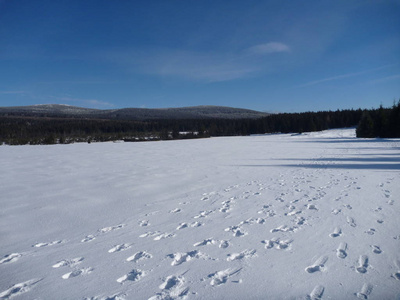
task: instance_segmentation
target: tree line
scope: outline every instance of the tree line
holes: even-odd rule
[[[393,104],[392,108],[383,108],[382,105],[378,109],[374,110],[364,111],[362,115],[356,131],[357,137],[370,138],[376,137],[385,138],[400,138],[400,99],[397,104]]]
[[[23,116],[0,116],[0,144],[18,145],[31,144],[48,144],[82,142],[116,141],[114,140],[135,141],[201,138],[213,136],[232,136],[271,133],[296,133],[318,131],[329,129],[357,126],[357,137],[400,137],[400,101],[391,108],[384,108],[365,110],[346,110],[294,113],[273,114],[259,119],[196,119],[174,120],[155,120],[139,121],[117,120],[31,117]]]

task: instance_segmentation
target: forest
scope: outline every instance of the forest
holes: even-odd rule
[[[294,113],[273,114],[266,117],[255,119],[191,119],[145,120],[141,121],[69,118],[56,117],[0,116],[0,144],[14,145],[61,144],[80,142],[124,141],[129,142],[157,140],[201,138],[216,136],[229,136],[276,133],[297,133],[319,131],[329,129],[349,127],[356,127],[357,137],[369,138],[376,137],[385,138],[400,137],[400,101],[391,108],[385,108],[381,106],[377,109],[361,110],[346,110]]]

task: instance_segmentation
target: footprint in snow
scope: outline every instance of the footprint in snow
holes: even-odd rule
[[[271,230],[270,231],[271,233],[278,232],[293,232],[297,230],[299,228],[295,227],[290,227],[286,225],[282,225],[278,226],[278,227]]]
[[[94,240],[96,238],[92,235],[90,235],[86,236],[83,240],[82,238],[81,242],[89,242]]]
[[[202,218],[204,218],[208,216],[210,214],[214,212],[212,211],[200,211],[198,215],[194,216],[195,219]]]
[[[85,259],[82,257],[78,257],[76,258],[75,258],[67,260],[62,260],[58,262],[51,267],[56,268],[57,268],[65,266],[74,267],[82,262]]]
[[[175,229],[180,230],[188,227],[188,224],[186,223],[180,223],[178,227]]]
[[[23,254],[17,253],[12,253],[8,255],[7,255],[2,259],[0,260],[0,264],[16,262],[22,255]]]
[[[230,231],[232,232],[234,237],[239,237],[249,234],[241,228],[237,226],[232,226],[230,227],[225,229],[225,231]]]
[[[319,300],[321,299],[324,292],[324,287],[320,285],[316,285],[310,294],[307,298],[311,300]]]
[[[210,239],[206,239],[200,242],[194,244],[193,246],[196,246],[194,247],[209,245],[214,244],[218,241],[211,239],[213,238],[208,238]]]
[[[236,270],[228,269],[224,270],[213,273],[208,275],[208,278],[211,278],[210,285],[213,286],[218,286],[224,284],[226,284],[229,278],[240,273],[241,269],[242,268],[238,269],[234,269]]]
[[[314,273],[318,271],[324,271],[325,264],[328,259],[328,257],[326,256],[321,256],[319,259],[314,262],[314,264],[306,268],[305,271],[309,273]]]
[[[360,292],[354,294],[360,299],[368,299],[368,297],[371,293],[373,289],[373,287],[372,285],[368,283],[364,283],[362,287]]]
[[[103,228],[98,231],[101,233],[106,233],[116,230],[120,229],[126,226],[125,224],[119,224],[119,225],[107,227]]]
[[[374,228],[371,228],[367,231],[364,232],[370,235],[374,235],[376,230]]]
[[[239,253],[235,253],[229,254],[228,255],[227,261],[239,260],[251,258],[255,256],[256,254],[256,250],[254,249],[250,250],[245,250]]]
[[[16,296],[18,296],[25,293],[30,291],[38,282],[42,280],[43,279],[33,279],[24,282],[15,284],[8,289],[0,293],[0,299],[10,299]]]
[[[381,254],[382,252],[382,251],[379,246],[375,245],[371,245],[372,251],[373,253],[377,254]]]
[[[149,226],[150,225],[149,220],[142,220],[140,221],[139,222],[139,226],[144,227]]]
[[[347,257],[347,252],[346,254],[347,247],[347,243],[343,242],[342,241],[339,245],[339,246],[337,250],[337,257],[343,259]]]
[[[120,244],[115,246],[109,250],[108,251],[109,253],[120,252],[118,251],[123,251],[130,248],[131,247],[130,244]]]
[[[369,259],[367,255],[360,255],[358,262],[358,267],[357,265],[356,270],[358,273],[362,273],[362,274],[367,272],[368,265]]]
[[[172,233],[165,233],[161,234],[155,237],[153,240],[157,241],[160,240],[170,238],[177,236],[176,235]]]
[[[392,277],[396,279],[396,280],[400,280],[400,260],[395,260],[394,263],[398,270],[396,273],[392,274]]]
[[[340,227],[335,227],[334,231],[329,236],[333,238],[339,237],[342,233],[342,231]]]
[[[163,283],[159,286],[159,289],[161,289],[161,292],[156,294],[156,295],[148,299],[148,300],[175,299],[173,300],[181,299],[185,299],[187,296],[189,292],[189,288],[185,286],[185,280],[183,276],[178,276],[172,275],[167,277]]]
[[[117,279],[116,281],[122,284],[127,281],[137,281],[141,279],[142,277],[146,275],[144,271],[137,269],[133,269],[132,271],[125,275]]]
[[[220,240],[219,248],[225,248],[229,247],[230,243],[228,241],[224,240],[222,240],[221,242]]]
[[[143,234],[139,235],[140,238],[149,237],[155,236],[161,233],[160,231],[154,231],[152,232],[147,232]]]
[[[281,250],[285,250],[290,249],[290,244],[294,241],[292,240],[281,240],[278,238],[271,238],[273,239],[261,241],[265,244],[265,248],[268,249],[274,248]]]
[[[136,263],[141,260],[153,258],[151,254],[144,251],[140,251],[129,257],[125,260],[129,262],[132,261]]]
[[[181,209],[180,208],[176,208],[174,209],[169,211],[169,213],[177,213],[181,212]]]
[[[63,279],[69,279],[74,277],[78,277],[78,276],[90,274],[94,269],[90,267],[87,268],[74,270],[74,271],[67,273],[62,276]]]
[[[42,247],[51,246],[65,242],[66,241],[60,240],[55,240],[57,241],[49,242],[41,243],[37,243],[31,246],[34,247],[40,248]]]
[[[352,227],[356,227],[357,226],[355,222],[354,218],[353,218],[349,216],[347,216],[346,220],[348,224]]]
[[[167,255],[167,257],[173,258],[173,260],[171,264],[171,266],[175,266],[191,260],[197,258],[205,258],[206,256],[202,253],[196,250],[195,250],[184,253],[176,253]]]

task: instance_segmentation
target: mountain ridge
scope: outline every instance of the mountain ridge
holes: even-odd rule
[[[0,116],[23,116],[46,117],[62,117],[83,118],[96,119],[137,120],[177,119],[255,119],[264,117],[271,114],[248,109],[219,106],[206,105],[174,108],[132,108],[110,109],[102,109],[86,108],[61,104],[40,104],[38,105],[4,107],[0,107]]]

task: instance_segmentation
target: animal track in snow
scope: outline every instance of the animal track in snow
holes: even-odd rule
[[[342,259],[346,258],[347,254],[346,252],[347,248],[347,243],[343,242],[342,241],[339,245],[339,246],[337,250],[337,256],[338,258],[342,258]]]
[[[359,265],[356,267],[356,271],[359,273],[365,273],[367,272],[368,264],[369,259],[367,255],[360,255],[358,262]]]
[[[314,264],[306,268],[305,271],[309,273],[313,273],[319,271],[323,271],[324,269],[325,264],[328,259],[328,257],[326,256],[321,256],[318,260],[314,262]]]
[[[109,253],[120,252],[118,251],[123,251],[130,248],[131,247],[130,244],[120,244],[115,246],[109,250],[108,251]]]
[[[140,251],[131,256],[126,259],[126,261],[132,261],[136,263],[137,262],[141,260],[153,258],[151,254],[144,251]]]
[[[356,227],[356,224],[354,218],[353,218],[349,216],[347,216],[346,220],[348,224],[352,227]]]
[[[94,269],[90,267],[87,268],[74,270],[74,271],[67,273],[62,276],[63,279],[67,279],[84,275],[91,273]]]
[[[96,238],[92,235],[90,235],[86,236],[83,240],[82,238],[81,242],[89,242],[94,240]]]
[[[231,276],[238,275],[236,274],[240,273],[241,269],[231,270],[232,269],[227,269],[225,270],[219,271],[208,275],[208,278],[211,278],[210,284],[213,286],[218,286],[222,284],[225,284]]]
[[[8,289],[0,293],[0,299],[9,299],[22,294],[30,291],[33,287],[35,285],[40,281],[43,279],[33,279],[21,283],[15,284]]]
[[[180,208],[176,208],[174,209],[169,211],[169,213],[177,213],[181,212],[181,209]]]
[[[227,261],[239,260],[246,259],[250,258],[256,255],[256,249],[248,250],[247,249],[239,253],[235,253],[229,254],[228,255]]]
[[[381,254],[382,252],[382,251],[379,246],[375,245],[371,245],[372,249],[372,252],[376,254]]]
[[[340,227],[335,227],[334,231],[329,236],[333,238],[338,237],[342,234],[342,231]]]
[[[185,282],[183,276],[179,276],[171,275],[172,276],[168,276],[165,280],[159,287],[162,291],[154,296],[148,299],[149,300],[173,300],[184,299],[186,298],[189,291],[189,288],[185,287],[184,282]]]
[[[107,233],[112,231],[120,229],[126,226],[125,224],[119,224],[119,225],[107,227],[100,229],[99,232],[103,233]]]
[[[184,253],[178,253],[166,255],[169,257],[174,259],[173,260],[171,264],[171,266],[175,266],[191,260],[195,258],[205,258],[206,256],[200,252],[196,250],[195,250]]]
[[[310,294],[307,298],[311,300],[320,300],[324,292],[324,287],[320,285],[316,285]]]
[[[199,246],[203,246],[213,244],[214,244],[218,241],[211,239],[213,238],[208,238],[210,239],[206,239],[200,242],[194,244],[193,246],[197,247]]]
[[[147,274],[141,270],[137,269],[133,269],[132,271],[125,275],[117,279],[116,281],[122,284],[126,281],[137,281],[141,279],[141,278]]]
[[[52,242],[38,243],[35,244],[31,247],[35,247],[39,248],[42,247],[51,246],[65,242],[62,240],[57,240]]]
[[[331,213],[335,215],[339,214],[341,211],[341,209],[333,209]]]
[[[365,283],[364,283],[362,287],[361,291],[355,294],[359,299],[368,299],[368,297],[371,293],[373,289],[373,286],[371,284]]]
[[[0,260],[0,264],[9,263],[11,263],[16,261],[23,255],[19,253],[12,253],[8,255],[7,255],[2,259]]]
[[[155,237],[154,240],[156,241],[169,238],[175,237],[175,234],[171,233],[164,233],[162,234],[161,234]]]
[[[65,266],[74,267],[82,262],[85,259],[82,257],[78,257],[76,258],[67,260],[63,260],[58,262],[51,267],[56,268],[57,268]]]

